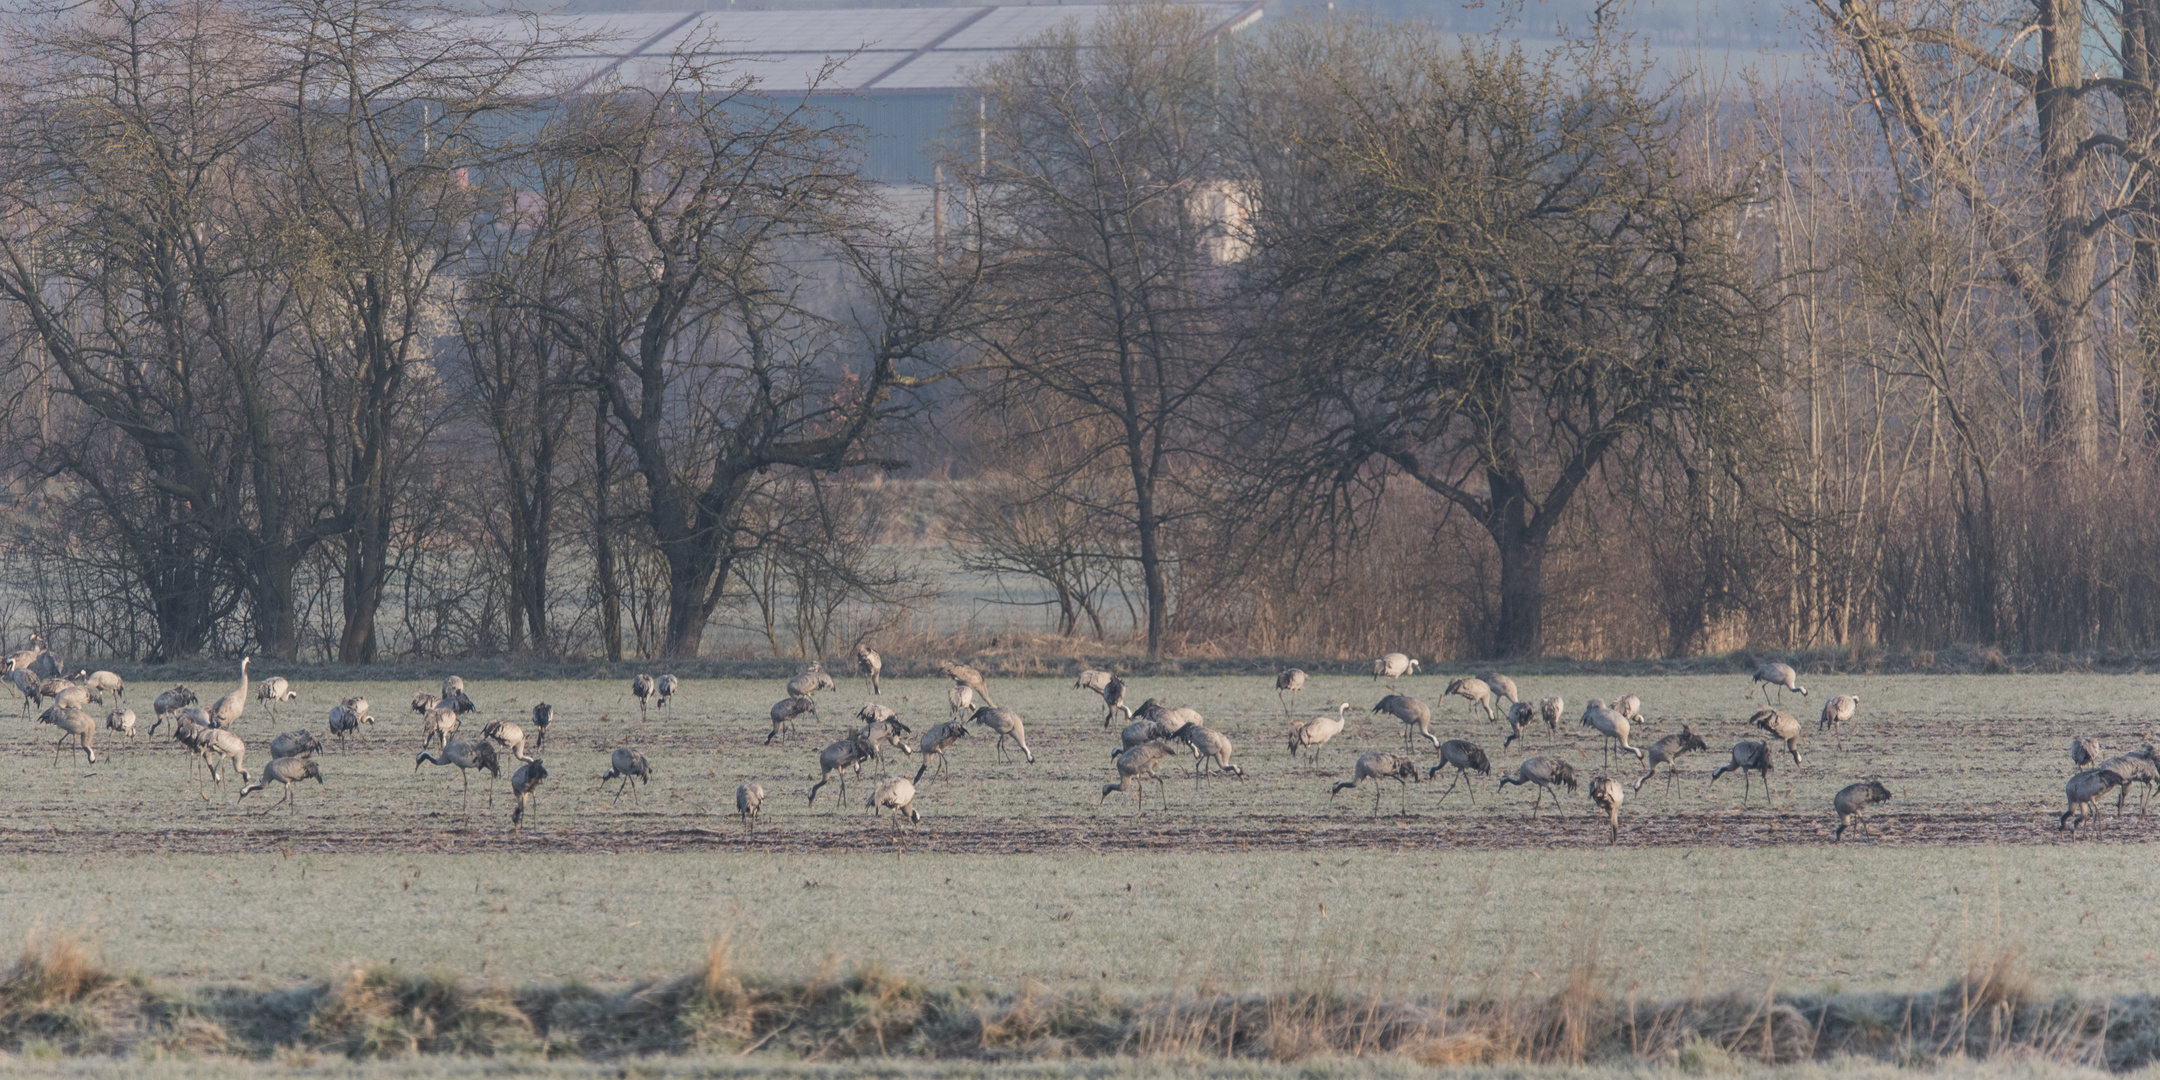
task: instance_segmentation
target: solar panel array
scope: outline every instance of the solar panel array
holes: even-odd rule
[[[656,81],[678,54],[731,60],[736,71],[756,77],[768,92],[796,92],[873,93],[948,91],[965,87],[973,70],[1050,30],[1067,27],[1082,31],[1114,9],[1107,4],[786,11],[671,12],[554,17],[546,23],[548,33],[577,44],[558,57],[547,77],[558,88],[586,88],[613,77],[634,85]],[[1238,29],[1260,18],[1265,0],[1198,3],[1215,33]],[[507,20],[473,19],[474,32],[518,36]]]

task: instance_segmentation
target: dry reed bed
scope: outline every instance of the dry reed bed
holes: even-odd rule
[[[1244,995],[1185,989],[1134,999],[1093,992],[994,994],[964,987],[937,989],[872,967],[795,982],[766,981],[733,970],[726,940],[713,943],[701,971],[612,993],[573,983],[514,990],[380,967],[358,968],[329,984],[266,993],[234,989],[176,991],[102,969],[72,938],[28,948],[0,981],[0,1049],[32,1056],[219,1056],[288,1061],[329,1053],[364,1059],[428,1054],[519,1055],[605,1060],[653,1054],[764,1052],[808,1061],[877,1058],[992,1061],[1164,1056],[1293,1062],[1321,1056],[1392,1056],[1429,1064],[1701,1063],[1707,1059],[1786,1063],[1854,1057],[1914,1066],[1953,1060],[2037,1061],[2128,1070],[2160,1059],[2160,1002],[2148,994],[2096,1000],[2038,995],[2013,950],[1998,950],[1942,990],[1906,995],[1741,993],[1654,1003],[1616,999],[1602,989],[1594,958],[1578,958],[1555,994],[1439,1003],[1313,987]]]

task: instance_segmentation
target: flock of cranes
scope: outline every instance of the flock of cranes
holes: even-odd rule
[[[1399,721],[1404,749],[1360,752],[1350,779],[1333,784],[1330,797],[1374,783],[1375,815],[1389,780],[1407,797],[1408,786],[1455,769],[1443,802],[1461,785],[1476,804],[1474,775],[1492,777],[1492,759],[1475,741],[1435,734],[1435,707],[1457,697],[1505,728],[1503,751],[1539,722],[1556,737],[1567,704],[1558,694],[1528,701],[1512,678],[1494,670],[1450,680],[1434,705],[1400,692],[1398,681],[1419,671],[1419,660],[1392,652],[1372,662],[1373,681],[1387,680],[1389,692],[1368,710]],[[1013,752],[1030,764],[1036,761],[1021,714],[996,703],[981,670],[949,660],[936,668],[951,684],[946,718],[918,734],[890,708],[868,701],[855,712],[847,735],[820,748],[809,805],[834,781],[844,798],[849,779],[890,749],[921,759],[913,775],[879,776],[863,806],[900,822],[920,823],[916,794],[934,765],[942,777],[949,753],[973,732],[996,736],[992,749],[1001,764]],[[1082,670],[1073,685],[1101,697],[1104,729],[1125,718],[1109,755],[1115,780],[1102,786],[1097,802],[1122,792],[1144,811],[1148,780],[1166,795],[1160,762],[1189,754],[1195,783],[1208,773],[1243,778],[1233,741],[1195,711],[1149,698],[1133,706],[1125,680],[1113,671]],[[153,701],[152,737],[166,725],[216,784],[226,764],[242,780],[241,798],[279,784],[282,805],[293,805],[292,785],[312,779],[322,786],[321,741],[302,728],[269,739],[267,763],[250,776],[248,743],[232,730],[250,702],[249,658],[241,659],[238,685],[205,708],[184,684],[160,692]],[[530,710],[531,731],[510,719],[490,718],[475,737],[457,737],[465,716],[478,711],[461,677],[449,676],[435,692],[416,692],[410,706],[420,719],[421,743],[413,769],[430,764],[458,768],[466,792],[474,769],[499,779],[506,762],[514,760],[512,828],[520,829],[549,773],[539,756],[555,712],[545,701]],[[49,701],[37,719],[56,728],[55,763],[71,741],[90,764],[99,761],[91,705],[112,704],[102,726],[132,742],[139,726],[122,678],[111,671],[64,673],[61,660],[33,636],[31,648],[0,658],[6,677],[23,695],[26,713]],[[1615,755],[1631,755],[1643,771],[1631,781],[1602,773],[1588,780],[1588,794],[1617,844],[1623,803],[1665,768],[1668,791],[1681,757],[1710,747],[1689,725],[1641,746],[1631,741],[1643,721],[1642,702],[1633,694],[1587,702],[1579,723],[1599,733],[1606,769]],[[1772,693],[1809,697],[1791,665],[1765,662],[1752,675],[1765,703],[1748,721],[1767,738],[1738,740],[1708,780],[1739,772],[1744,806],[1758,777],[1767,795],[1779,747],[1796,767],[1804,766],[1802,722],[1773,703]],[[2070,746],[2075,772],[2065,786],[2067,806],[2057,823],[2074,836],[2112,790],[2119,815],[2130,786],[2160,787],[2160,752],[2150,747],[2104,759],[2096,741],[2080,736]],[[1333,711],[1298,719],[1289,702],[1312,682],[1306,671],[1289,667],[1276,675],[1275,688],[1287,721],[1286,750],[1311,762],[1348,729],[1351,704],[1330,702]],[[1584,786],[1575,765],[1559,756],[1537,753],[1498,777],[1495,787],[1534,787],[1532,816]],[[817,697],[838,684],[814,661],[786,682],[786,695],[770,709],[769,746],[803,716],[818,714]],[[1894,798],[1887,786],[1872,778],[1844,786],[1832,799],[1838,841],[1869,807]],[[653,779],[654,767],[639,748],[614,748],[600,782],[617,781],[616,799]],[[674,674],[638,674],[629,686],[643,716],[669,710],[681,684]],[[350,696],[329,707],[328,731],[341,745],[376,720],[366,699]],[[1859,697],[1841,693],[1823,705],[1816,732],[1837,735],[1858,713]],[[745,828],[753,827],[767,800],[764,786],[746,781],[736,791],[736,811]],[[282,676],[255,685],[253,695],[272,715],[300,693]],[[882,656],[865,645],[856,649],[856,668],[881,695]],[[1419,738],[1439,759],[1422,767]]]

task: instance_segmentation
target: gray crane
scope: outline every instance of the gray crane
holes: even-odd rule
[[[897,829],[903,815],[911,825],[920,823],[920,815],[914,807],[915,791],[913,783],[905,777],[887,777],[879,780],[865,804],[873,813],[888,809],[894,810],[893,827]]]
[[[1352,780],[1335,783],[1331,790],[1331,800],[1343,791],[1358,788],[1368,779],[1379,781],[1394,780],[1400,785],[1404,793],[1403,815],[1407,816],[1407,783],[1420,781],[1415,761],[1411,757],[1385,752],[1367,752],[1357,759]],[[1373,816],[1377,816],[1384,788],[1383,784],[1376,784]]]
[[[1480,707],[1485,711],[1489,722],[1498,719],[1493,707],[1493,690],[1484,680],[1473,677],[1462,677],[1451,680],[1443,695],[1443,710],[1445,696],[1459,696]]]
[[[883,660],[880,654],[865,643],[857,645],[855,656],[858,671],[866,673],[872,683],[874,696],[881,695],[881,676]]]
[[[1283,669],[1276,677],[1275,686],[1278,692],[1278,699],[1284,710],[1286,716],[1292,715],[1292,711],[1287,702],[1287,695],[1302,692],[1308,683],[1308,676],[1306,672],[1294,667]]]
[[[1873,835],[1861,820],[1862,813],[1868,806],[1889,801],[1894,797],[1889,789],[1877,779],[1853,784],[1842,789],[1834,796],[1833,807],[1839,822],[1833,837],[1834,842],[1841,841],[1843,832],[1852,824],[1860,824],[1864,835]]]
[[[513,773],[511,780],[511,790],[516,800],[513,812],[513,833],[521,831],[522,819],[528,808],[537,811],[537,788],[549,775],[542,760],[536,757],[522,765]]]
[[[1578,782],[1572,766],[1559,758],[1547,756],[1536,756],[1523,761],[1512,776],[1502,776],[1496,786],[1503,787],[1511,784],[1534,785],[1538,788],[1533,806],[1533,817],[1537,816],[1541,806],[1543,795],[1549,791],[1555,795],[1556,809],[1560,804],[1559,795],[1555,788],[1563,786],[1572,793],[1578,789]]]
[[[310,778],[316,779],[319,787],[324,786],[320,767],[311,757],[297,756],[276,757],[264,767],[256,780],[240,790],[239,797],[243,799],[250,793],[264,790],[272,781],[282,785],[283,797],[262,812],[267,814],[280,805],[287,805],[290,812],[296,813],[297,808],[292,791],[292,784]]]
[[[1707,743],[1685,724],[1681,732],[1662,737],[1649,747],[1643,759],[1647,766],[1646,773],[1633,785],[1636,792],[1654,775],[1659,765],[1667,765],[1668,792],[1676,773],[1676,762],[1684,753],[1707,750]]]
[[[1768,690],[1772,686],[1782,687],[1789,692],[1797,693],[1804,697],[1808,695],[1808,691],[1798,683],[1797,674],[1794,668],[1787,664],[1776,662],[1766,662],[1757,667],[1753,676],[1754,683],[1761,684],[1766,705],[1770,704]]]
[[[1014,742],[1023,752],[1028,763],[1033,764],[1035,760],[1027,743],[1024,724],[1018,713],[1008,708],[989,706],[976,711],[969,723],[987,728],[998,733],[998,739],[995,746],[999,762],[1006,760],[1005,745],[1008,740]]]
[[[1427,771],[1426,779],[1431,780],[1443,768],[1454,767],[1458,771],[1450,786],[1440,797],[1441,802],[1455,789],[1456,785],[1465,781],[1467,772],[1473,770],[1489,776],[1491,771],[1489,758],[1481,748],[1466,740],[1452,739],[1442,743],[1438,749],[1442,760]],[[1473,785],[1466,789],[1473,806],[1475,799]]]
[[[762,786],[756,783],[744,783],[739,785],[734,797],[739,818],[747,832],[752,828],[751,821],[760,814],[765,797],[765,792]]]
[[[1749,740],[1736,743],[1732,749],[1729,763],[1714,770],[1709,781],[1713,783],[1725,773],[1739,771],[1743,777],[1743,808],[1746,804],[1750,774],[1760,773],[1765,784],[1767,801],[1770,796],[1770,787],[1768,780],[1772,767],[1768,745],[1762,742]]]
[[[1605,775],[1599,775],[1592,780],[1589,787],[1589,797],[1607,816],[1609,827],[1609,846],[1617,845],[1617,832],[1621,807],[1627,793],[1621,783]]]
[[[252,657],[243,657],[240,666],[240,685],[222,697],[208,709],[217,726],[230,729],[243,713],[250,685],[247,668]]]
[[[98,758],[92,744],[97,722],[79,706],[56,704],[40,715],[39,722],[53,725],[62,732],[55,744],[54,761],[56,765],[63,745],[70,738],[76,739],[90,764],[94,764]]]
[[[618,748],[611,753],[610,767],[599,780],[602,785],[609,780],[620,779],[622,783],[615,796],[618,800],[634,780],[641,785],[648,785],[653,771],[649,762],[643,753],[633,748]]]
[[[1138,810],[1144,812],[1144,780],[1151,779],[1157,781],[1159,800],[1167,801],[1163,779],[1157,770],[1157,763],[1163,758],[1173,756],[1177,752],[1161,741],[1150,741],[1118,753],[1113,760],[1119,778],[1117,782],[1104,787],[1098,801],[1099,805],[1112,793],[1126,791],[1133,780],[1137,778],[1143,782],[1140,787],[1132,788]]]
[[[1413,727],[1436,748],[1440,741],[1430,730],[1431,722],[1431,712],[1425,704],[1417,699],[1397,694],[1390,694],[1379,701],[1369,711],[1374,714],[1385,713],[1395,717],[1403,724],[1404,743],[1407,747],[1410,743],[1410,734]]]
[[[1336,705],[1338,712],[1334,715],[1318,715],[1293,724],[1288,734],[1287,745],[1288,752],[1294,756],[1302,750],[1307,752],[1308,760],[1316,762],[1321,748],[1344,730],[1346,726],[1346,712],[1352,706],[1347,701]]]

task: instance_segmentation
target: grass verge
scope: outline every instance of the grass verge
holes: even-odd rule
[[[1593,948],[1584,948],[1550,994],[1446,999],[1388,998],[1333,979],[1250,994],[1215,993],[1200,985],[1133,997],[1090,991],[996,993],[963,986],[935,987],[877,967],[822,971],[801,980],[769,980],[736,970],[727,938],[711,941],[703,965],[686,975],[606,993],[574,982],[509,989],[383,966],[359,967],[328,983],[275,991],[170,988],[107,971],[72,937],[31,944],[0,979],[0,1049],[33,1062],[97,1057],[135,1061],[229,1059],[291,1064],[436,1056],[599,1062],[654,1056],[752,1056],[799,1063],[889,1061],[1003,1063],[1159,1061],[1273,1064],[1383,1058],[1431,1066],[1674,1066],[1696,1073],[1843,1060],[1902,1067],[1973,1061],[2126,1070],[2160,1060],[2160,1008],[2149,994],[2096,1000],[2037,992],[2014,947],[1979,957],[1949,986],[1916,994],[1737,993],[1651,1002],[1615,998]]]

